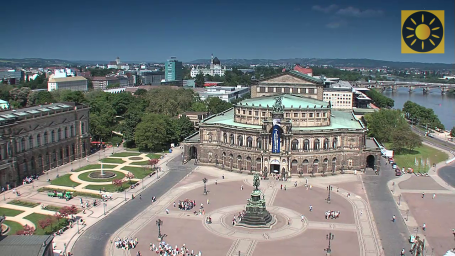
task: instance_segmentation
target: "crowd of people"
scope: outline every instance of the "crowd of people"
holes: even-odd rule
[[[326,211],[325,214],[325,219],[337,219],[339,217],[340,213],[340,211]]]
[[[244,209],[243,211],[238,213],[238,215],[234,215],[232,222],[232,225],[234,225],[238,222],[240,222],[243,217],[246,213],[246,212]]]
[[[115,245],[117,248],[127,250],[134,249],[138,243],[138,239],[136,237],[135,239],[131,238],[125,238],[123,239],[119,238],[115,241]]]
[[[182,201],[179,201],[178,208],[182,210],[191,210],[196,204],[195,200],[192,200],[186,199]],[[174,202],[174,206],[175,208],[175,204]]]
[[[184,243],[182,247],[179,248],[176,244],[175,248],[163,241],[156,245],[150,242],[150,251],[155,251],[156,254],[161,255],[176,256],[180,255],[187,256],[201,256],[202,254],[200,250],[197,254],[194,250],[189,250]]]
[[[30,175],[32,176],[28,176],[23,179],[23,185],[32,183],[34,179],[37,179],[38,181],[38,176],[36,175]]]

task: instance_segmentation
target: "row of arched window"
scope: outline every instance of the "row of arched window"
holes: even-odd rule
[[[46,145],[50,143],[54,143],[64,139],[70,138],[76,136],[75,130],[73,125],[71,125],[70,128],[64,126],[64,129],[58,128],[58,130],[53,130],[49,132],[47,131],[44,132],[43,135],[37,134],[35,138],[31,134],[28,138],[28,144],[26,137],[21,138],[18,144],[18,152],[23,152],[27,150],[35,147],[39,147],[43,145]],[[81,123],[82,132],[84,130],[84,123]]]
[[[317,139],[313,140],[313,145],[310,144],[310,140],[306,139],[303,142],[303,150],[309,150],[311,149],[316,150],[320,150],[321,148],[321,140]],[[337,138],[333,138],[331,144],[329,139],[325,138],[322,145],[322,149],[326,150],[331,149],[329,148],[336,149],[337,148],[338,140]],[[299,146],[299,140],[295,139],[291,141],[291,150],[298,150],[302,148],[300,147]]]
[[[235,138],[234,134],[230,134],[229,137],[229,141],[228,138],[227,133],[224,133],[223,136],[223,141],[225,144],[229,144],[228,143],[232,145],[245,146],[251,148],[253,147],[253,138],[250,136],[249,135],[246,139],[246,144],[244,144],[244,142],[243,135],[238,135],[237,138],[237,143],[235,143]],[[256,141],[256,148],[262,149],[262,140],[261,138],[257,138]]]

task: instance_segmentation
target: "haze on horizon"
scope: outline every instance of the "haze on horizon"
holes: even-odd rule
[[[0,58],[37,58],[70,60],[105,61],[114,60],[117,56],[126,61],[153,61],[162,62],[172,55],[185,62],[200,59],[208,59],[212,53],[220,59],[275,59],[298,58],[356,59],[435,63],[455,63],[455,38],[454,1],[444,0],[438,1],[408,0],[388,2],[368,2],[356,0],[326,1],[303,1],[290,0],[283,4],[269,0],[253,3],[237,0],[221,3],[203,0],[197,3],[180,1],[169,2],[141,1],[126,2],[115,0],[108,2],[91,2],[83,0],[76,3],[51,0],[44,3],[26,0],[19,2],[10,1],[3,4],[4,13],[0,17],[2,35],[4,39],[0,41]],[[401,10],[445,10],[445,54],[401,54],[400,35]]]

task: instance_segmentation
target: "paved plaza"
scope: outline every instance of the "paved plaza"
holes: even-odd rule
[[[106,253],[108,255],[136,255],[139,250],[142,255],[155,255],[150,250],[150,243],[158,244],[158,228],[156,221],[162,219],[161,233],[165,234],[164,241],[174,247],[183,245],[197,253],[201,251],[203,255],[284,255],[298,255],[304,252],[310,255],[324,255],[329,241],[325,238],[330,232],[335,235],[331,243],[332,255],[381,255],[381,246],[377,235],[373,217],[368,205],[360,176],[351,174],[309,178],[293,178],[285,182],[273,179],[261,180],[260,188],[265,196],[267,208],[277,221],[270,229],[249,229],[232,224],[232,219],[245,209],[246,203],[253,189],[252,182],[254,176],[221,170],[214,167],[198,166],[197,168],[145,210],[111,236],[111,241],[127,237],[137,237],[139,242],[136,248],[128,251],[116,248],[113,243],[109,244]],[[193,209],[185,211],[178,208],[178,202],[188,199],[195,201],[196,205]],[[340,211],[340,217],[336,219],[325,219],[325,211]],[[326,201],[328,194],[327,187],[330,183],[333,187],[329,205]],[[207,186],[208,195],[204,195],[203,177],[208,179]],[[201,204],[203,205],[203,214],[198,214]],[[208,216],[212,219],[212,224],[205,221]],[[144,200],[143,204],[150,204],[150,200]],[[297,187],[293,186],[297,180]]]

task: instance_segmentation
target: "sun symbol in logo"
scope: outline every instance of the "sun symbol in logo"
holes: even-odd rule
[[[415,51],[420,52],[428,52],[434,49],[438,46],[442,39],[443,35],[443,27],[441,21],[433,14],[429,12],[422,11],[411,14],[406,20],[403,25],[402,31],[402,35],[405,42],[408,47]]]

